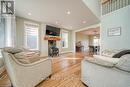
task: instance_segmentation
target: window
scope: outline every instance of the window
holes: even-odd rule
[[[38,50],[39,48],[39,39],[38,41],[39,37],[39,25],[38,24],[26,23],[25,24],[25,47],[29,48],[31,50]]]
[[[62,48],[68,48],[68,32],[67,31],[63,31],[62,34]]]

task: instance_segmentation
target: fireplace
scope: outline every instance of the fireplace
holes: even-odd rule
[[[56,44],[56,40],[48,40],[48,55],[53,57],[54,56],[60,55],[59,54],[59,49],[58,49]]]

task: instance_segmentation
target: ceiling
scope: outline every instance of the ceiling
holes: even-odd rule
[[[18,16],[30,19],[41,22],[52,25],[62,28],[71,29],[69,30],[80,29],[86,27],[93,24],[99,23],[99,20],[90,10],[82,1],[83,0],[14,0],[16,1],[15,6],[16,4],[16,16]],[[70,11],[70,14],[67,14],[67,11]]]
[[[100,35],[100,27],[96,27],[98,28],[91,28],[83,31],[77,32],[80,33],[87,35]]]

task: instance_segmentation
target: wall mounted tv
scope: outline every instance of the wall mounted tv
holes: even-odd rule
[[[47,25],[46,26],[46,35],[56,36],[60,36],[60,28],[55,27]]]

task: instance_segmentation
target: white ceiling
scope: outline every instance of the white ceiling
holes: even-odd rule
[[[16,4],[16,16],[18,16],[30,19],[37,21],[43,22],[44,23],[54,25],[63,28],[69,29],[71,30],[83,28],[88,26],[99,22],[99,20],[89,9],[82,1],[83,0],[14,0],[16,1],[15,6]],[[68,16],[66,12],[69,10],[71,12]],[[29,13],[33,14],[29,16],[28,13]],[[57,24],[56,25],[56,20],[59,23]],[[84,21],[86,21],[86,23],[81,23]]]

